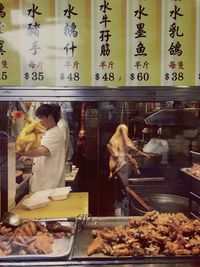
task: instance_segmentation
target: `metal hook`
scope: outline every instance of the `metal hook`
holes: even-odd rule
[[[78,227],[78,230],[79,232],[83,230],[84,226],[84,224],[88,223],[86,222],[91,222],[92,220],[92,215],[90,214],[79,214],[77,217],[78,223],[79,221],[78,225],[81,227]]]

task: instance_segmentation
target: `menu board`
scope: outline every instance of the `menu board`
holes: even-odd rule
[[[56,27],[55,34],[55,39],[51,41],[55,41],[54,60],[54,65],[56,69],[55,74],[56,74],[54,84],[58,86],[83,86],[81,85],[90,86],[91,84],[91,30],[90,32],[91,24],[90,16],[91,14],[91,8],[90,1],[86,0],[76,1],[72,1],[60,0],[55,2],[55,23]]]
[[[126,39],[127,45],[126,62],[127,66],[126,73],[126,84],[132,86],[139,86],[160,85],[161,70],[159,62],[161,62],[161,11],[161,0],[142,1],[138,0],[134,1],[128,0],[127,3],[127,12]]]
[[[161,70],[162,68],[161,77],[161,85],[189,85],[187,86],[195,85],[195,67],[196,45],[195,41],[196,31],[195,13],[196,11],[195,7],[196,1],[194,0],[184,0],[180,1],[163,1],[162,10],[162,45]]]
[[[125,21],[126,13],[126,8],[125,1],[121,0],[111,0],[109,1],[95,0],[91,1],[92,7],[92,23],[91,21],[92,26],[91,30],[92,38],[91,62],[92,66],[92,85],[101,85],[108,86],[117,85],[121,86],[125,84],[126,62],[126,38],[125,34],[126,20]]]
[[[199,50],[200,38],[200,2],[196,0],[73,0],[0,0],[0,86],[37,86],[67,86],[76,86],[80,87],[89,86],[95,87],[102,86],[190,86],[200,86],[200,54]]]
[[[15,11],[19,8],[19,1],[10,1],[4,0],[0,2],[0,86],[10,86],[21,85],[20,74],[21,76],[20,66],[21,54],[17,47],[20,47],[18,34],[16,34],[20,32],[20,24],[18,18],[15,17],[16,13]],[[18,38],[18,43],[17,41]]]
[[[196,1],[196,14],[194,18],[195,22],[193,22],[196,26],[194,34],[196,40],[195,41],[195,45],[194,56],[196,60],[195,65],[195,85],[200,85],[200,50],[198,49],[200,42],[200,1]]]

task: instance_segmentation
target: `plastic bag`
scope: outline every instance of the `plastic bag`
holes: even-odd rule
[[[161,154],[162,156],[161,164],[167,164],[168,162],[168,156],[169,148],[167,140],[161,139],[153,138],[143,147],[143,151],[146,153],[152,153]]]

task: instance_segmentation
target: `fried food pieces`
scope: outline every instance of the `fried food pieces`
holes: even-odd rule
[[[166,255],[170,256],[181,255],[200,255],[200,220],[192,220],[188,218],[182,213],[159,213],[156,211],[151,211],[140,217],[133,217],[125,225],[118,225],[110,229],[106,228],[99,230],[93,230],[92,233],[94,240],[88,247],[88,256],[98,253],[102,253],[106,255],[115,256],[149,256]]]
[[[109,163],[109,169],[110,171],[109,178],[111,178],[120,171],[120,169],[128,163],[130,163],[130,164],[137,175],[141,174],[140,173],[137,162],[135,158],[135,157],[140,156],[148,158],[150,158],[148,155],[141,151],[137,149],[137,148],[128,136],[128,127],[124,124],[120,124],[117,128],[115,132],[107,145],[110,154]]]
[[[186,171],[187,173],[196,177],[199,179],[200,179],[200,164],[198,163],[193,163],[192,167],[188,168],[186,168]]]
[[[58,238],[62,237],[66,234],[72,234],[75,232],[72,228],[62,225],[58,222],[51,222],[52,224],[55,223],[58,227],[54,236],[54,230],[47,229],[47,225],[37,222],[32,221],[28,221],[16,228],[12,228],[7,226],[2,222],[0,224],[0,256],[15,255],[38,254],[50,254],[52,251],[52,245],[54,241],[54,238]],[[62,231],[65,230],[65,232]]]
[[[41,140],[41,132],[42,134],[45,130],[45,128],[37,121],[31,118],[28,118],[26,122],[25,126],[21,131],[17,138],[16,143],[16,152],[25,152],[30,150],[35,149],[40,146]]]

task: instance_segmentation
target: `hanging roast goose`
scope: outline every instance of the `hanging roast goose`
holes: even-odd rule
[[[120,170],[127,164],[130,164],[137,175],[141,174],[140,173],[136,159],[136,157],[141,156],[150,159],[149,155],[139,150],[138,149],[130,139],[128,136],[128,127],[124,124],[120,124],[117,128],[115,132],[107,145],[110,154],[109,163],[109,169],[110,171],[109,178],[111,178],[115,175],[117,175]]]
[[[84,157],[85,155],[86,157],[86,138],[87,140],[86,129],[85,120],[86,106],[87,106],[85,102],[81,103],[80,120],[80,127],[78,137],[78,141],[77,143],[78,147],[78,151],[80,155]]]

